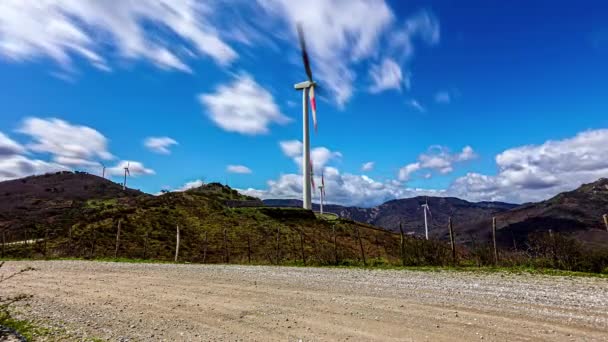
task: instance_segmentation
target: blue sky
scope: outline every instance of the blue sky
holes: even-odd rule
[[[100,161],[107,165],[111,178],[118,182],[123,165],[130,161],[133,173],[128,185],[152,193],[216,180],[260,197],[297,198],[301,188],[299,163],[301,132],[301,96],[292,85],[305,79],[295,35],[295,22],[301,22],[307,35],[315,78],[325,89],[318,102],[319,132],[312,135],[314,174],[325,173],[329,202],[366,206],[376,205],[388,199],[421,195],[456,196],[471,200],[498,200],[520,202],[539,200],[608,175],[608,66],[608,5],[601,1],[566,2],[562,1],[306,1],[227,1],[209,2],[153,0],[113,5],[99,1],[3,1],[0,6],[0,180],[66,168],[101,173]]]

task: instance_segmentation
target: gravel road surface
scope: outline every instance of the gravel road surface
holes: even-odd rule
[[[68,340],[85,340],[92,337],[110,341],[344,341],[453,341],[457,340],[524,341],[536,340],[559,341],[608,341],[608,279],[495,273],[443,272],[254,266],[108,263],[80,261],[7,262],[0,272],[7,273],[30,265],[39,270],[24,274],[20,279],[3,284],[2,292],[34,294],[28,304],[20,306],[21,315],[50,326],[61,328]],[[50,336],[45,338],[53,341],[59,338]]]

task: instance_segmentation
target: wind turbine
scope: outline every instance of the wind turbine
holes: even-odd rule
[[[105,174],[106,168],[105,164],[100,162],[100,164],[102,167],[102,178],[106,179],[105,178]]]
[[[319,185],[320,195],[320,214],[323,215],[323,204],[325,197],[325,191],[324,176],[322,172],[321,183],[320,187]]]
[[[124,175],[123,190],[126,190],[127,186],[127,175],[130,176],[130,172],[129,169],[130,163],[127,163],[127,165],[128,166],[124,167]]]
[[[302,163],[303,177],[302,181],[303,189],[303,208],[312,210],[311,189],[312,177],[311,172],[309,126],[308,101],[311,103],[313,118],[313,123],[316,131],[317,124],[316,117],[316,103],[314,95],[314,90],[316,83],[313,79],[308,55],[302,27],[298,24],[297,28],[303,62],[306,73],[308,77],[307,81],[301,82],[294,85],[294,89],[302,91],[303,121],[303,154]]]
[[[426,240],[428,240],[429,239],[428,234],[428,229],[427,214],[427,210],[432,219],[432,214],[430,208],[428,204],[428,197],[427,197],[424,204],[422,206],[424,213],[425,234]]]

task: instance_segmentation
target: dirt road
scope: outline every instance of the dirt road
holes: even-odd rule
[[[494,274],[479,274],[459,272],[428,272],[349,269],[248,266],[105,263],[79,261],[44,261],[38,262],[8,262],[1,273],[32,265],[39,270],[24,275],[19,282],[9,282],[1,291],[30,293],[34,295],[28,306],[21,306],[23,314],[64,329],[75,340],[90,336],[111,341],[215,341],[238,340],[250,341],[367,340],[387,341],[522,340],[608,340],[608,280],[595,278]]]

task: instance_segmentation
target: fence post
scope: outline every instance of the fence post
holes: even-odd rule
[[[45,234],[43,248],[43,252],[45,259],[47,256],[47,250],[48,232],[48,226],[45,225]]]
[[[3,259],[5,256],[5,251],[6,233],[5,234],[6,228],[3,228],[2,231],[2,253],[1,255]]]
[[[229,255],[227,237],[227,228],[224,228],[223,232],[224,250],[224,258],[226,263],[229,263]]]
[[[367,266],[365,254],[362,242],[362,239],[361,239],[359,226],[356,226],[356,234],[360,247],[361,255],[363,262],[364,266]]]
[[[247,234],[248,253],[248,263],[251,264],[251,238],[250,234]]]
[[[279,264],[280,260],[280,226],[277,226],[276,241],[276,263]]]
[[[72,226],[70,225],[68,229],[68,253],[71,253],[72,249]]]
[[[122,220],[121,217],[118,221],[117,227],[116,240],[114,257],[115,259],[118,257],[118,253],[120,242],[121,224]]]
[[[301,254],[303,265],[306,265],[306,261],[304,247],[304,236],[303,231],[304,230],[300,229],[300,240]]]
[[[405,238],[404,231],[402,226],[402,222],[401,221],[399,225],[400,233],[400,254],[402,265],[403,266],[405,266]]]
[[[454,266],[456,263],[456,255],[455,238],[453,230],[453,226],[452,219],[453,218],[449,217],[448,223],[450,242],[452,255],[452,259]]]
[[[496,217],[493,217],[492,220],[492,236],[493,240],[494,258],[495,264],[498,264],[498,256],[496,240]]]
[[[336,225],[335,223],[332,223],[333,244],[334,257],[335,265],[338,265],[339,262],[338,257],[337,244]]]
[[[143,259],[146,259],[147,257],[148,242],[148,238],[149,232],[147,228],[145,233],[144,240],[144,244]]]
[[[177,224],[176,227],[176,247],[174,263],[178,261],[180,242],[180,231],[179,224]]]
[[[204,233],[204,241],[203,258],[203,264],[206,263],[206,258],[208,246],[208,234],[206,230]]]
[[[604,214],[603,217],[604,223],[606,227],[607,232],[608,230],[608,214]]]

